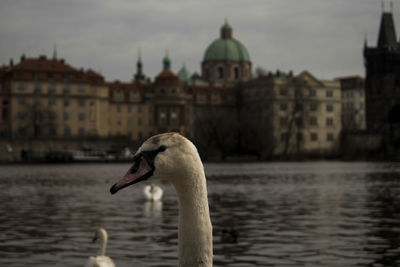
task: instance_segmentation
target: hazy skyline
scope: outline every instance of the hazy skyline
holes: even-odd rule
[[[65,59],[67,63],[77,68],[93,69],[103,74],[108,82],[117,79],[130,82],[135,71],[139,45],[141,48],[144,73],[152,79],[161,71],[163,58],[167,48],[172,62],[172,70],[177,73],[185,59],[188,70],[200,72],[200,65],[207,46],[218,37],[220,28],[226,18],[233,29],[233,37],[245,45],[249,52],[254,71],[257,66],[272,71],[279,69],[285,71],[293,70],[295,74],[307,69],[318,78],[326,79],[351,75],[365,75],[362,52],[365,36],[369,46],[376,46],[381,14],[381,0],[338,0],[332,1],[310,0],[297,1],[289,0],[261,0],[241,1],[237,0],[199,1],[175,0],[166,1],[158,0],[137,1],[119,0],[112,1],[96,0],[72,0],[68,1],[54,0],[1,0],[0,5],[0,65],[7,65],[12,57],[16,64],[23,53],[30,57],[37,57],[42,54],[52,57],[54,43],[57,44],[58,57]],[[400,2],[394,1],[393,13],[397,33],[400,28]],[[385,1],[385,10],[390,11],[390,1]]]

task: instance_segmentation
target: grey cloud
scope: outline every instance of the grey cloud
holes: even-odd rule
[[[380,18],[380,3],[373,0],[339,0],[331,1],[309,0],[300,1],[286,0],[263,0],[243,1],[239,0],[199,1],[169,0],[132,1],[124,0],[107,1],[103,0],[68,1],[54,0],[21,0],[17,1],[5,0],[0,3],[0,64],[7,64],[10,57],[16,59],[23,53],[34,56],[44,53],[51,55],[53,45],[56,41],[60,56],[65,58],[73,66],[101,70],[107,80],[130,80],[134,71],[137,54],[137,48],[141,45],[145,73],[152,78],[160,72],[165,49],[169,47],[173,70],[178,71],[184,58],[190,71],[199,71],[204,51],[211,42],[219,36],[219,28],[227,17],[234,30],[234,36],[248,48],[254,67],[259,66],[272,70],[279,68],[286,71],[291,69],[298,73],[306,69],[323,78],[332,78],[337,76],[358,74],[363,75],[364,71],[362,55],[363,37],[367,32],[369,44],[375,44]],[[398,7],[395,5],[394,15],[396,21]]]

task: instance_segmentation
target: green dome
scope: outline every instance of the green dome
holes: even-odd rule
[[[209,45],[204,55],[203,61],[243,61],[250,62],[250,58],[247,50],[244,45],[243,45],[238,41],[234,39],[227,39],[219,38]]]
[[[212,42],[207,48],[202,61],[239,61],[250,62],[250,58],[246,47],[237,40],[232,37],[232,29],[230,25],[226,21],[224,25],[220,29],[221,33],[221,37]]]

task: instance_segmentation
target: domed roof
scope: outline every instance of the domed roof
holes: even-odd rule
[[[190,79],[191,75],[187,68],[186,67],[184,63],[182,67],[179,71],[178,74],[179,79],[184,82],[188,82]]]
[[[155,79],[155,85],[179,85],[181,84],[179,78],[170,70],[171,66],[171,62],[168,56],[168,50],[166,50],[166,54],[163,60],[163,71],[157,75],[157,77]]]
[[[207,48],[202,61],[241,61],[250,62],[250,58],[247,50],[245,46],[240,42],[232,37],[232,29],[230,25],[226,22],[221,28],[221,37],[213,41]]]

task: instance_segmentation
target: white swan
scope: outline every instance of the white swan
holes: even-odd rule
[[[145,188],[144,189],[143,193],[146,200],[153,201],[160,201],[163,195],[163,191],[160,187],[153,184],[143,187]]]
[[[110,190],[112,194],[127,186],[144,180],[159,179],[165,179],[172,183],[177,193],[179,205],[179,230],[178,234],[179,250],[179,265],[192,267],[201,266],[207,267],[212,266],[213,249],[212,238],[212,228],[209,211],[206,182],[203,165],[196,148],[188,139],[176,133],[168,133],[154,136],[145,141],[134,156],[134,163],[125,176],[112,186]]]
[[[101,228],[96,231],[95,237],[93,240],[94,243],[97,239],[100,239],[101,243],[101,245],[97,256],[90,256],[85,266],[86,267],[115,267],[114,263],[113,262],[110,257],[106,256],[105,255],[108,237],[106,230],[102,228]]]

